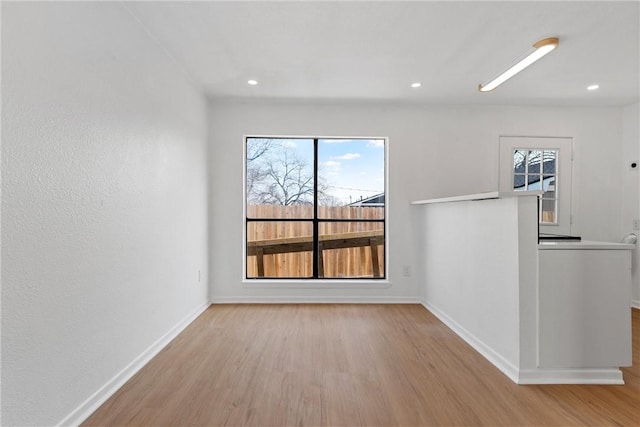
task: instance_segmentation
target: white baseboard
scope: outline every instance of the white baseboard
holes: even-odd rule
[[[631,304],[632,308],[639,309],[640,309],[640,300],[632,300]]]
[[[624,385],[623,376],[621,370],[616,368],[606,369],[544,369],[540,368],[530,370],[524,369],[520,371],[517,384],[539,384],[587,384],[610,385]]]
[[[211,305],[207,302],[199,306],[155,342],[104,385],[84,402],[58,423],[58,426],[77,426],[84,421],[143,367],[156,355],[172,340]]]
[[[235,297],[212,297],[211,304],[420,304],[422,299],[415,297],[363,297],[353,296],[333,297],[311,296],[253,296],[249,297],[241,296]]]
[[[434,306],[423,299],[422,305],[471,346],[503,373],[514,382],[518,382],[519,371],[517,367],[493,350],[493,349],[477,338],[454,320]]]
[[[521,369],[508,361],[444,313],[426,301],[422,301],[423,306],[442,321],[446,325],[514,382],[521,385],[546,384],[587,384],[610,385],[623,385],[624,381],[621,370],[617,368],[599,369],[545,369],[541,368],[535,369]]]

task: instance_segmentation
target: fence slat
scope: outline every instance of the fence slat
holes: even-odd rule
[[[384,275],[384,249],[376,245],[361,247],[323,250],[323,265],[324,277],[368,277]],[[296,253],[264,254],[264,272],[254,256],[247,256],[247,277],[310,277],[312,273],[312,262],[310,252],[294,252]],[[310,223],[300,222],[259,221],[249,223],[247,230],[247,242],[309,236],[312,234]],[[313,207],[308,205],[281,206],[277,205],[247,205],[247,215],[251,218],[275,218],[279,219],[296,218],[313,218]],[[382,219],[384,215],[384,207],[348,207],[318,206],[318,214],[320,218],[330,219]],[[320,235],[382,230],[384,226],[380,223],[347,222],[349,223],[321,223]]]

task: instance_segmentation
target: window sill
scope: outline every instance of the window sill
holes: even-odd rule
[[[372,280],[365,279],[361,280],[357,279],[346,279],[342,280],[338,279],[327,280],[317,279],[318,280],[309,279],[302,281],[294,279],[243,279],[242,283],[244,288],[291,289],[383,289],[391,287],[391,283],[388,279]]]

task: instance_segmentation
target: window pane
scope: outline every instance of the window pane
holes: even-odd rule
[[[313,205],[292,205],[288,206],[264,204],[252,204],[247,206],[247,218],[270,219],[312,219],[313,215]]]
[[[528,157],[527,161],[528,165],[528,172],[533,174],[540,173],[541,151],[537,150],[528,150]]]
[[[513,188],[516,191],[522,191],[526,190],[526,175],[514,175],[514,179]]]
[[[541,202],[541,223],[556,223],[556,199],[545,199],[543,198]]]
[[[546,192],[552,192],[555,194],[556,176],[554,175],[544,175],[543,178],[544,183],[543,186],[543,190]],[[555,195],[554,195],[551,197],[555,197]]]
[[[527,170],[526,162],[527,164],[527,150],[514,150],[513,155],[513,173],[525,173]]]
[[[247,278],[310,278],[313,274],[312,260],[313,226],[311,221],[297,222],[284,221],[280,222],[272,221],[248,221],[247,226]]]
[[[543,153],[543,158],[544,162],[543,173],[548,174],[556,174],[557,166],[557,150],[545,150]]]
[[[532,191],[536,191],[540,190],[541,186],[541,177],[538,173],[534,175],[528,175],[528,186],[527,190]]]
[[[373,218],[380,219],[384,218],[385,189],[385,160],[384,139],[319,139],[318,144],[318,190],[319,218],[330,218],[334,219],[345,218]]]
[[[247,217],[252,218],[312,218],[313,212],[312,208],[314,197],[314,145],[312,139],[258,138],[247,138],[246,145],[246,191]]]
[[[514,149],[514,173],[516,174],[521,173],[519,174],[524,174],[526,170],[525,164],[526,162],[526,150],[520,150],[516,149],[515,151]]]
[[[367,278],[376,277],[381,278],[385,276],[384,265],[384,222],[319,222],[319,229],[320,233],[319,254],[321,259],[319,271],[319,276],[327,278]]]

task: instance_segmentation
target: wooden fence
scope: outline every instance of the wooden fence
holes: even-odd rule
[[[303,222],[267,221],[250,221],[247,227],[247,277],[311,277],[313,273],[312,268],[312,222]],[[321,259],[319,264],[321,277],[331,278],[344,277],[358,278],[373,277],[384,277],[384,222],[338,222],[320,223],[319,230]],[[313,212],[311,206],[248,205],[247,210],[248,218],[273,218],[278,219],[297,218],[312,218]],[[336,207],[320,206],[317,211],[320,219],[384,219],[384,207]]]

